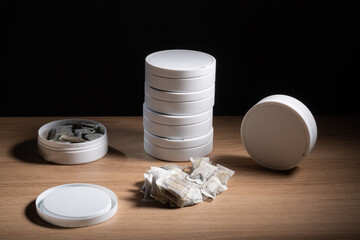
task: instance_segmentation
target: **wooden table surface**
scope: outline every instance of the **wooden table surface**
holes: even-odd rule
[[[143,182],[143,173],[152,166],[160,166],[166,163],[155,159],[146,154],[143,149],[142,117],[87,117],[102,123],[107,127],[109,136],[109,152],[104,158],[88,164],[67,166],[48,163],[37,155],[37,131],[42,125],[59,117],[36,117],[0,118],[0,239],[169,239],[337,239],[360,239],[360,116],[316,116],[319,133],[317,144],[309,156],[293,170],[282,172],[268,170],[258,165],[248,156],[241,143],[239,132],[242,117],[214,117],[214,149],[210,156],[213,162],[222,164],[236,172],[229,182],[227,191],[217,196],[215,200],[184,208],[170,208],[157,202],[143,202],[139,190]],[[44,222],[37,216],[34,203],[37,196],[46,189],[62,184],[80,182],[98,184],[113,190],[118,197],[118,212],[109,220],[101,224],[84,228],[75,228],[69,229],[56,227]],[[179,165],[191,165],[187,162]]]

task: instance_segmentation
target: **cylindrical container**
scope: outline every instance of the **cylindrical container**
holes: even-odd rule
[[[145,104],[152,110],[157,112],[162,113],[173,115],[189,115],[200,114],[208,110],[214,106],[215,98],[214,100],[215,95],[214,94],[204,99],[199,100],[195,101],[181,101],[176,102],[172,101],[167,101],[159,100],[150,96],[145,92]]]
[[[106,155],[108,148],[107,131],[105,126],[95,121],[83,119],[64,119],[50,122],[42,126],[38,131],[38,151],[41,157],[50,162],[62,164],[81,164],[91,162],[99,159]],[[48,140],[47,137],[50,130],[56,126],[59,126],[67,124],[76,124],[78,123],[83,123],[98,124],[102,132],[103,136],[97,139],[80,143],[68,143],[56,142]]]
[[[170,78],[162,77],[146,71],[145,74],[145,82],[150,86],[154,88],[167,91],[182,92],[188,92],[199,91],[211,87],[215,82],[215,71],[203,76],[188,78]]]
[[[201,146],[213,140],[213,128],[211,128],[211,130],[207,133],[201,136],[192,138],[180,139],[165,138],[156,136],[146,131],[146,128],[144,131],[144,139],[145,139],[150,143],[156,146],[164,148],[175,149],[181,149],[192,148],[196,147]]]
[[[146,104],[143,104],[143,116],[152,121],[160,124],[169,125],[189,125],[203,122],[213,117],[213,110],[211,107],[209,110],[199,114],[193,115],[173,115],[163,114],[156,112],[153,111],[146,106]]]
[[[203,99],[205,99],[214,95],[215,93],[215,84],[212,85],[208,88],[201,90],[193,92],[179,92],[167,91],[156,89],[152,87],[145,83],[145,92],[151,97],[160,100],[164,101],[177,102],[182,102],[187,101],[185,102],[197,101]]]
[[[150,120],[145,116],[143,116],[143,125],[145,130],[152,134],[156,136],[167,138],[178,139],[198,137],[207,133],[212,129],[212,117],[202,122],[188,125],[167,125],[154,122]]]
[[[189,161],[190,157],[197,157],[204,156],[210,153],[212,149],[213,134],[212,125],[212,110],[215,99],[215,78],[216,62],[215,58],[206,53],[190,50],[180,50],[168,50],[156,52],[147,56],[145,60],[145,101],[143,109],[144,139],[144,147],[146,152],[152,156],[160,159],[172,161]]]
[[[190,157],[199,156],[206,156],[210,154],[212,150],[213,145],[213,141],[212,140],[205,144],[197,147],[191,148],[184,148],[180,149],[172,148],[165,148],[157,146],[152,144],[146,139],[144,139],[144,148],[147,153],[152,156],[159,159],[169,161],[189,161]]]
[[[202,52],[190,50],[185,50],[179,49],[177,50],[169,50],[159,51],[151,54],[146,57],[145,62],[145,71],[164,78],[176,79],[177,78],[179,79],[194,78],[207,75],[213,73],[216,67],[216,62],[215,58],[208,54]],[[190,91],[194,91],[192,88]]]
[[[243,145],[251,157],[260,164],[268,168],[276,170],[285,170],[293,168],[299,164],[310,152],[314,147],[317,137],[317,128],[315,120],[309,109],[303,103],[292,97],[284,95],[272,95],[261,100],[246,113],[242,122],[241,129],[241,137]]]

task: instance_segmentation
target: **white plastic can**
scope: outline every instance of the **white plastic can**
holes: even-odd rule
[[[145,116],[143,116],[143,125],[145,130],[154,135],[166,138],[176,139],[191,138],[200,136],[205,134],[209,132],[212,128],[212,117],[202,122],[197,123],[188,125],[168,125],[154,122],[150,120]]]
[[[147,153],[152,156],[159,159],[169,161],[189,161],[190,157],[197,156],[206,156],[210,154],[212,150],[213,145],[213,141],[212,140],[202,145],[196,147],[190,148],[185,148],[181,149],[175,148],[166,148],[154,145],[144,138],[144,148]]]
[[[242,142],[246,150],[253,159],[260,164],[268,168],[276,170],[287,170],[295,167],[307,156],[314,147],[317,137],[317,128],[315,120],[309,109],[305,105],[295,98],[285,95],[272,95],[261,100],[248,111],[244,117],[241,126],[241,136]]]
[[[145,71],[145,82],[150,86],[154,88],[163,90],[167,91],[182,92],[187,92],[200,91],[207,88],[211,87],[215,82],[215,71],[203,76],[187,78],[168,78],[156,75],[150,72]]]
[[[173,50],[167,50],[155,52],[147,56],[145,60],[145,82],[151,87],[162,90],[176,92],[194,92],[206,89],[212,86],[215,82],[216,59],[212,56],[206,53],[192,50],[175,49]]]
[[[159,137],[154,135],[150,133],[145,129],[144,130],[144,139],[148,141],[150,143],[159,147],[173,149],[181,149],[192,148],[200,146],[212,141],[213,137],[213,128],[211,128],[211,130],[203,135],[197,137],[191,138],[175,139]]]
[[[215,93],[215,84],[212,85],[208,88],[202,90],[189,92],[181,92],[167,91],[156,89],[152,87],[150,87],[146,82],[145,84],[145,91],[147,94],[153,98],[160,100],[174,102],[185,102],[195,101],[207,98],[214,95]]]
[[[147,56],[145,60],[145,71],[154,75],[159,76],[164,78],[177,79],[195,78],[211,74],[215,71],[216,65],[216,61],[214,57],[206,53],[192,50],[175,49],[173,50],[167,50],[155,52]]]
[[[189,125],[199,123],[207,120],[213,117],[213,110],[211,107],[209,110],[199,114],[191,115],[174,115],[164,114],[153,111],[146,106],[146,104],[143,104],[143,116],[152,121],[160,124],[171,125]]]
[[[206,98],[194,101],[176,101],[178,102],[160,100],[152,97],[145,92],[145,103],[150,109],[155,111],[161,113],[172,115],[191,115],[200,114],[207,111],[214,106],[215,99],[215,95],[213,94]]]

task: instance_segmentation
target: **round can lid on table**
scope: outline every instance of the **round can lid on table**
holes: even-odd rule
[[[107,220],[115,214],[117,210],[117,198],[116,194],[107,188],[98,185],[82,183],[74,183],[72,184],[67,184],[54,187],[45,191],[38,196],[36,200],[36,210],[39,216],[45,221],[57,226],[66,227],[83,227],[98,224]]]

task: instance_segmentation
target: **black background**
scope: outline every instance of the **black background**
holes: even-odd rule
[[[132,1],[73,1],[15,2],[13,6],[1,10],[11,15],[6,22],[8,32],[3,34],[10,39],[1,58],[1,116],[141,115],[144,91],[144,58],[151,52],[168,49],[191,49],[207,52],[217,59],[215,115],[244,115],[249,108],[262,98],[277,93],[287,94],[297,98],[307,105],[314,114],[359,114],[358,98],[359,62],[359,16],[357,7],[345,1],[250,1]]]

